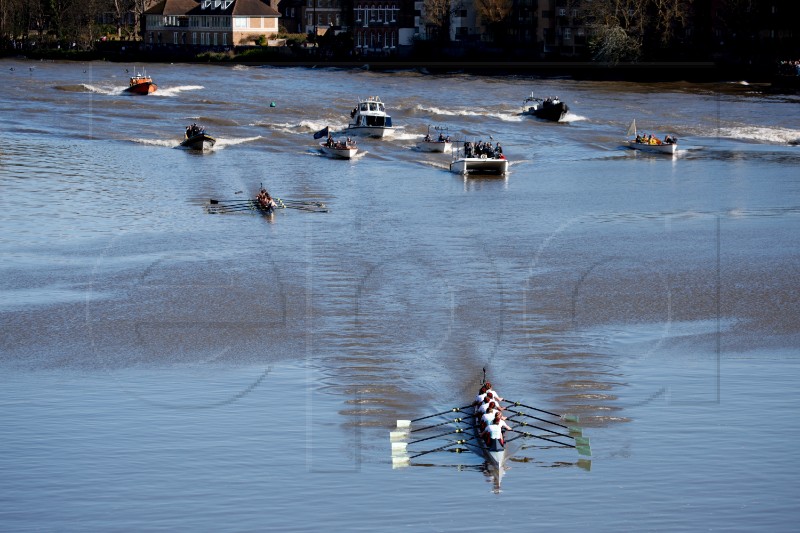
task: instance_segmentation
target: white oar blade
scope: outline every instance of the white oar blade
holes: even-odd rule
[[[411,424],[411,420],[397,420],[397,428],[410,428]]]
[[[394,469],[406,467],[410,466],[409,458],[406,454],[402,456],[392,456],[392,468]]]
[[[408,437],[408,432],[404,431],[390,431],[390,441],[397,441],[402,440]]]
[[[392,447],[392,452],[393,454],[398,453],[405,453],[407,446],[408,443],[404,442],[393,442],[391,443]]]

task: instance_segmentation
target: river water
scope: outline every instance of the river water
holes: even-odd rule
[[[768,94],[749,84],[628,83],[359,70],[151,64],[147,67],[160,89],[147,97],[122,93],[133,65],[0,61],[0,131],[6,141],[0,151],[0,369],[0,526],[3,530],[474,531],[491,526],[527,530],[794,531],[799,514],[794,491],[798,474],[797,380],[800,375],[800,177],[800,97]],[[574,450],[533,442],[515,454],[499,488],[477,454],[432,453],[393,470],[388,433],[397,419],[417,418],[469,402],[484,368],[501,395],[548,410],[578,414],[592,445],[592,459],[580,461]],[[341,131],[357,98],[375,95],[385,102],[398,129],[391,140],[361,140],[358,158],[340,162],[320,155],[311,134],[326,126]],[[414,146],[430,126],[445,126],[453,138],[501,142],[512,167],[507,177],[462,177],[448,172],[448,155],[420,153]],[[326,203],[327,214],[287,209],[272,215],[209,213],[208,200],[251,198],[262,184],[278,197]],[[679,136],[676,157],[642,154],[620,146],[633,118],[641,131]],[[529,94],[560,97],[572,107],[566,123],[553,124],[520,115],[521,102]],[[198,154],[176,148],[188,123],[204,124],[219,141],[212,153]],[[489,514],[468,512],[482,502]]]

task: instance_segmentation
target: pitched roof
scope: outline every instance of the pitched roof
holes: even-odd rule
[[[202,9],[202,2],[197,0],[163,0],[143,13],[145,14],[170,16],[189,15],[226,15],[249,16],[271,16],[280,17],[280,13],[262,0],[235,0],[229,5],[227,9],[221,9],[221,6]]]
[[[233,5],[232,14],[235,15],[243,15],[280,16],[279,12],[261,0],[235,0]]]

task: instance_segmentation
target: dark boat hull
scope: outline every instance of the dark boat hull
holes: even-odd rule
[[[561,121],[567,114],[569,110],[568,106],[563,101],[556,104],[548,104],[546,103],[542,105],[537,109],[533,110],[531,114],[539,118],[546,120],[557,122]]]
[[[204,151],[212,149],[216,141],[213,137],[203,133],[184,139],[181,143],[181,146],[194,150]]]

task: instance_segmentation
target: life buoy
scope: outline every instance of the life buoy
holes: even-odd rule
[[[480,158],[482,159],[486,159],[487,158],[486,154],[481,154]]]

